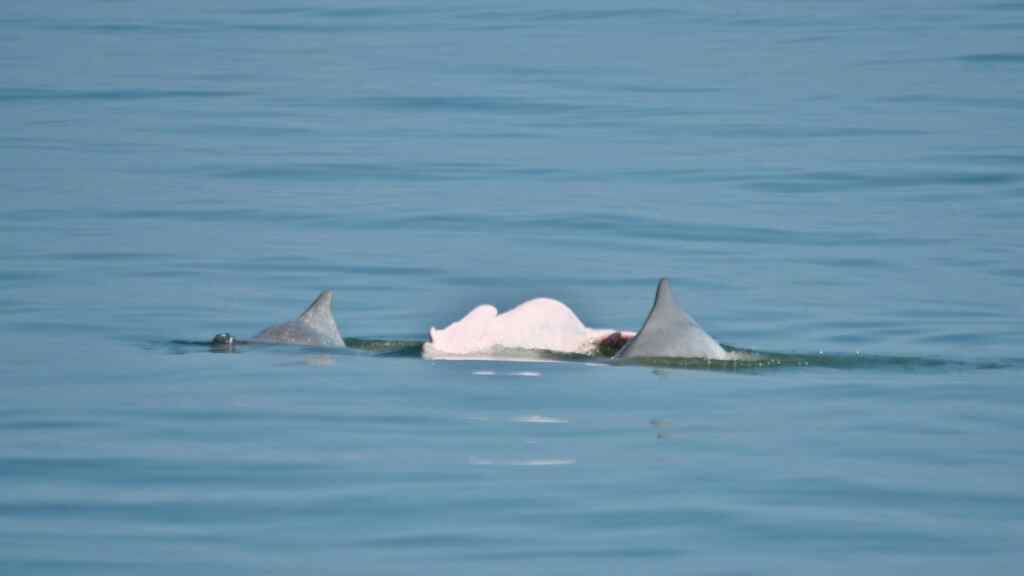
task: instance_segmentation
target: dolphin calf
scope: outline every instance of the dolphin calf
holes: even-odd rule
[[[667,279],[663,278],[659,281],[654,303],[640,331],[619,350],[613,359],[620,360],[647,358],[704,358],[714,360],[727,360],[734,359],[734,355],[726,350],[700,327],[698,323],[679,307],[674,298]]]
[[[423,346],[423,357],[436,359],[453,358],[496,358],[507,357],[510,350],[531,350],[566,354],[593,355],[603,346],[607,346],[625,336],[616,330],[589,328],[562,302],[549,298],[534,298],[500,314],[494,306],[488,304],[477,306],[464,317],[442,329],[430,327],[429,339]]]
[[[226,333],[215,336],[211,343],[214,347],[230,348],[237,344],[254,342],[259,343],[275,343],[322,347],[346,347],[331,310],[333,292],[325,289],[300,316],[295,319],[268,327],[250,339],[241,341]]]

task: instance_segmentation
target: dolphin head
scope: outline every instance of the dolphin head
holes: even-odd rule
[[[214,336],[210,343],[211,348],[215,351],[231,351],[235,349],[236,341],[234,337],[229,333],[221,333]]]

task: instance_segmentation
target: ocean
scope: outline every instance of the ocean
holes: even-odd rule
[[[1016,574],[1024,558],[1024,46],[1024,4],[1017,2],[433,2],[61,2],[12,0],[0,8],[0,572],[6,574],[906,574]],[[223,331],[244,337],[299,314],[322,289],[334,290],[334,314],[346,339],[420,341],[483,302],[504,310],[538,295],[562,300],[589,326],[638,330],[664,276],[683,307],[723,344],[802,361],[742,366],[610,365],[598,362],[431,361],[415,356],[277,346],[223,354],[197,344]]]

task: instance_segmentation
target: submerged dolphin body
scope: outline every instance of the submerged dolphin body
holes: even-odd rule
[[[248,342],[289,344],[320,347],[347,347],[339,331],[331,310],[333,294],[330,290],[324,290],[302,314],[295,319],[268,327],[249,340],[238,340],[226,333],[215,336],[211,343],[216,349],[233,349],[234,345]]]
[[[627,342],[623,348],[615,355],[614,360],[624,360],[646,358],[704,358],[712,360],[728,360],[733,358],[732,354],[726,350],[710,336],[685,312],[676,303],[667,279],[662,278],[659,282],[654,303],[639,333]]]

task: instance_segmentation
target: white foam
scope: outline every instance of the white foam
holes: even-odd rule
[[[549,424],[566,424],[570,422],[564,419],[539,415],[529,415],[525,416],[520,416],[511,419],[515,422],[526,423]]]
[[[543,373],[535,371],[516,371],[498,372],[491,370],[479,370],[472,372],[473,375],[482,376],[493,376],[500,375],[526,377],[540,377]]]
[[[576,464],[576,459],[552,459],[500,460],[491,459],[471,458],[469,464],[480,466],[519,466],[528,467],[561,466]]]

